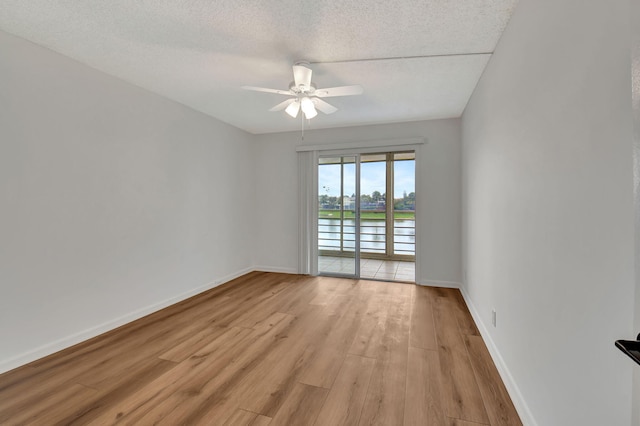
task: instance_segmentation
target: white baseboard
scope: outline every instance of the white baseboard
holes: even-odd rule
[[[416,284],[424,286],[440,287],[449,288],[457,288],[457,289],[461,288],[461,283],[455,282],[446,281],[428,280],[416,280]]]
[[[228,275],[209,283],[165,300],[137,310],[101,324],[60,339],[51,342],[8,359],[0,361],[0,373],[6,372],[39,359],[87,340],[160,310],[198,294],[216,287],[256,269],[249,267]]]
[[[230,281],[246,274],[254,271],[255,269],[251,267],[248,267],[227,275],[216,281],[220,283],[215,286],[220,285],[226,283]]]
[[[459,286],[465,301],[486,345],[511,398],[524,426],[538,426],[534,418],[515,381],[490,334],[480,315],[468,295],[464,286]]]
[[[272,266],[255,266],[251,269],[254,271],[269,272],[279,273],[294,274],[298,274],[297,269],[295,268],[272,267],[270,267]]]

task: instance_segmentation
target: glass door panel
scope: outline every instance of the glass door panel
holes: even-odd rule
[[[387,249],[387,205],[386,201],[387,167],[386,154],[363,154],[361,158],[360,175],[360,226],[361,264],[360,273],[361,277],[372,278],[378,273],[382,263],[381,259],[385,256]]]
[[[414,281],[415,241],[415,151],[366,154],[360,155],[360,189],[360,240],[361,246],[360,277],[387,280]]]
[[[408,281],[415,282],[415,249],[416,245],[415,218],[415,152],[404,152],[402,153],[394,153],[392,158],[393,164],[393,191],[394,195],[393,210],[393,258],[399,261],[394,278],[399,281]]]
[[[320,157],[318,165],[318,272],[324,275],[335,275],[357,277],[359,269],[358,264],[357,215],[356,189],[357,185],[357,156],[336,156],[334,157]]]
[[[415,261],[415,152],[393,153],[393,189],[394,195],[393,218],[393,255],[400,260],[409,261]]]

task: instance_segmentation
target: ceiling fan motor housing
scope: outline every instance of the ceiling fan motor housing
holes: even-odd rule
[[[298,86],[297,87],[294,81],[292,81],[289,86],[289,90],[293,92],[298,95],[312,95],[315,91],[317,86],[313,83],[311,83],[309,87],[306,87],[306,86],[302,84]]]

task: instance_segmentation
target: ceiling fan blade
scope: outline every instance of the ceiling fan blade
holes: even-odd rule
[[[312,71],[311,69],[305,66],[301,65],[294,65],[293,67],[294,81],[296,86],[298,87],[302,86],[306,88],[311,87]]]
[[[290,98],[292,99],[288,99],[283,102],[280,103],[268,110],[273,112],[276,111],[280,111],[285,109],[286,108],[298,98]]]
[[[322,112],[326,114],[330,114],[335,112],[339,109],[321,99],[317,98],[313,98],[313,102],[316,108]]]
[[[333,97],[342,96],[359,95],[363,93],[363,87],[359,85],[352,85],[350,86],[344,86],[328,88],[320,89],[315,89],[314,95],[320,97]]]
[[[291,91],[287,90],[281,90],[275,89],[265,88],[250,86],[242,86],[241,88],[245,90],[255,91],[262,92],[279,94],[284,95],[294,95]]]

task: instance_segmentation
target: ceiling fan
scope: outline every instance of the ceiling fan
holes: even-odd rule
[[[305,61],[298,61],[293,66],[293,71],[294,81],[290,83],[288,90],[282,90],[265,88],[250,86],[243,86],[242,89],[269,93],[274,93],[293,97],[278,104],[268,111],[279,111],[284,110],[289,115],[295,119],[301,109],[308,120],[316,116],[318,110],[326,114],[330,114],[336,112],[337,108],[320,98],[343,96],[358,95],[363,93],[363,89],[361,85],[342,86],[322,89],[318,89],[312,81],[312,71],[309,67],[309,63]]]

